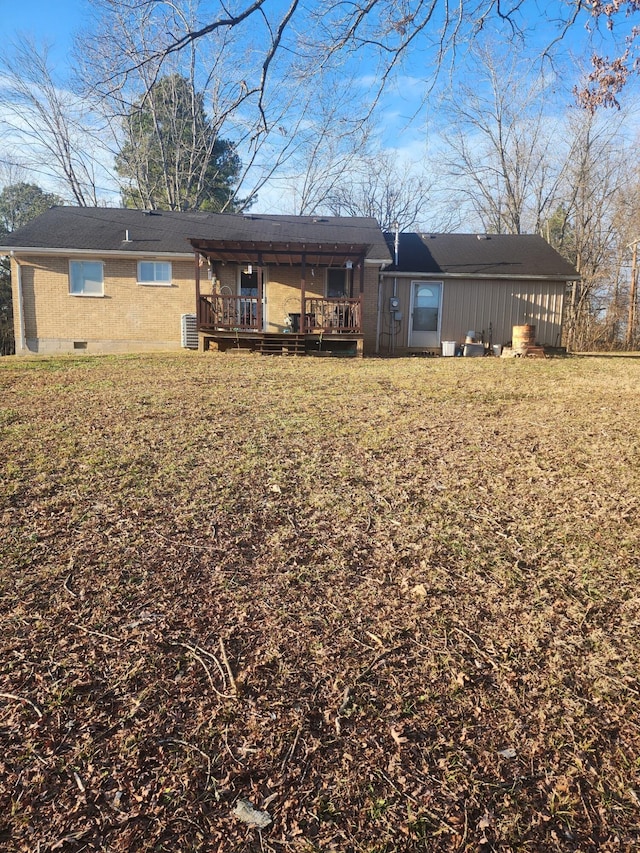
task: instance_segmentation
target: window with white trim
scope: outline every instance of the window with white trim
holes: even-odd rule
[[[150,284],[170,286],[172,281],[172,266],[170,261],[138,261],[137,282],[140,284]]]
[[[104,275],[103,262],[97,261],[71,260],[69,263],[69,292],[71,295],[84,296],[103,296],[104,292]]]

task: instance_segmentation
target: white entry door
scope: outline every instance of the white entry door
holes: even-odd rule
[[[409,336],[408,347],[415,347],[430,348],[440,346],[440,335],[442,292],[442,282],[411,281],[411,288]]]

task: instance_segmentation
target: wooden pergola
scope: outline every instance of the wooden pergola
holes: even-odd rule
[[[318,267],[344,267],[359,272],[358,302],[361,306],[364,289],[364,277],[365,257],[370,247],[366,244],[330,242],[326,243],[289,241],[283,242],[245,240],[201,239],[194,238],[189,240],[195,253],[195,276],[197,304],[201,304],[200,258],[205,258],[210,262],[224,264],[231,263],[249,265],[255,268],[257,275],[257,327],[262,330],[262,307],[264,295],[264,268],[270,266],[300,267],[300,316],[305,317],[307,269]],[[199,324],[201,314],[198,310]]]

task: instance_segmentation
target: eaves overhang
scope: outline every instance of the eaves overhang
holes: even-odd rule
[[[75,257],[80,256],[125,258],[136,259],[145,257],[154,258],[193,260],[193,252],[167,252],[130,249],[111,250],[95,249],[60,248],[36,247],[20,247],[16,246],[4,247],[0,246],[0,254],[28,256],[54,256]]]
[[[383,273],[384,276],[396,278],[440,280],[446,279],[471,280],[483,279],[488,280],[523,281],[580,281],[582,277],[577,275],[571,276],[564,274],[535,275],[531,274],[477,273],[426,272],[401,272],[386,269]]]

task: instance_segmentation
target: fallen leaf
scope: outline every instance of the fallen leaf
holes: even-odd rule
[[[517,754],[516,750],[512,747],[508,747],[498,751],[498,755],[508,759],[516,758]]]
[[[231,813],[237,818],[248,825],[255,826],[261,829],[267,827],[272,823],[272,819],[268,812],[258,810],[247,800],[243,799],[239,799]]]
[[[408,738],[401,735],[401,732],[398,731],[392,726],[390,730],[391,735],[396,744],[401,745],[408,742]]]

